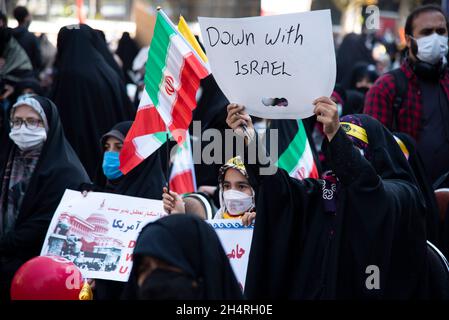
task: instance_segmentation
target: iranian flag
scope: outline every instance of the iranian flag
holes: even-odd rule
[[[145,81],[145,89],[157,110],[173,136],[180,146],[185,141],[185,133],[189,126],[192,120],[192,112],[196,107],[196,94],[200,84],[200,80],[210,74],[209,70],[195,51],[178,31],[162,10],[159,10],[156,21],[153,38],[150,46],[148,60],[146,67]]]
[[[298,179],[311,178],[319,178],[319,176],[315,161],[302,120],[277,120],[280,122],[278,126],[279,134],[279,153],[280,155],[277,164],[277,166],[287,171],[290,176]]]
[[[177,30],[162,10],[158,10],[157,18],[152,41],[149,50],[144,80],[145,86],[134,123],[127,135],[120,156],[120,169],[125,175],[167,141],[167,132],[169,130],[181,148],[184,144],[187,130],[192,120],[192,112],[196,107],[196,94],[200,84],[200,80],[210,73],[209,69],[191,46]]]

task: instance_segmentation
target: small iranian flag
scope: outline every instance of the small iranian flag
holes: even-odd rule
[[[196,192],[196,182],[190,138],[187,130],[186,132],[186,138],[182,146],[178,146],[177,152],[174,157],[170,175],[169,184],[170,189],[180,194],[184,194],[194,192]],[[207,58],[183,17],[181,15],[178,25],[178,30],[196,52],[203,62],[207,64]]]
[[[200,84],[200,80],[210,74],[209,70],[195,51],[178,31],[162,10],[159,9],[154,30],[154,34],[150,47],[148,61],[146,66],[145,83],[145,88],[154,105],[173,136],[180,146],[184,143],[185,133],[189,126],[192,120],[192,112],[196,107],[196,94]]]
[[[290,176],[298,179],[311,178],[319,178],[318,172],[313,155],[302,120],[293,121],[285,120],[280,120],[284,122],[280,127],[279,140],[279,151],[280,155],[276,165],[288,172]],[[289,142],[289,143],[282,146],[283,141]]]

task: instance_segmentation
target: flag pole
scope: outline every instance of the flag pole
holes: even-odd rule
[[[169,186],[170,179],[170,148],[169,144],[170,140],[169,136],[169,132],[167,130],[166,134],[167,136],[166,143],[166,151],[167,163],[166,172],[167,182],[167,186],[168,194],[170,191],[170,184]]]
[[[170,192],[170,184],[169,186],[170,178],[170,150],[169,143],[170,139],[168,129],[166,132],[167,139],[166,140],[166,177],[167,181],[166,185],[168,193]],[[161,12],[162,14],[161,6],[157,6],[156,8],[157,12]]]

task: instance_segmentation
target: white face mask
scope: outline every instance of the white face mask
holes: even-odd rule
[[[23,151],[30,150],[42,144],[46,140],[47,136],[45,128],[41,127],[36,128],[35,130],[31,130],[27,128],[24,124],[19,128],[12,128],[9,136],[14,143]]]
[[[448,36],[444,36],[433,33],[434,34],[417,39],[413,38],[417,43],[418,48],[418,52],[416,56],[422,61],[432,64],[436,64],[443,58],[447,55],[448,51]]]
[[[246,194],[242,192],[234,190],[228,190],[223,192],[223,196],[224,204],[228,213],[232,215],[238,215],[248,211],[254,206],[253,197]]]

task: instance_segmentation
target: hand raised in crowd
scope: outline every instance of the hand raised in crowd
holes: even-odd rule
[[[165,186],[163,189],[163,196],[162,194],[163,202],[163,206],[165,211],[170,214],[175,213],[185,213],[185,204],[183,200],[180,195],[175,192],[171,191],[169,192],[167,188]]]
[[[244,106],[237,104],[232,103],[227,106],[227,110],[228,114],[227,115],[226,122],[230,128],[234,130],[234,132],[240,136],[252,138],[254,134],[254,129],[251,117],[249,115],[245,110]]]
[[[327,137],[330,142],[338,130],[340,125],[337,106],[330,98],[326,97],[320,97],[313,102],[314,107],[314,112],[317,116],[317,121],[323,124],[323,130]]]
[[[254,221],[256,217],[256,212],[245,212],[243,216],[242,217],[242,224],[245,226],[250,226]]]

